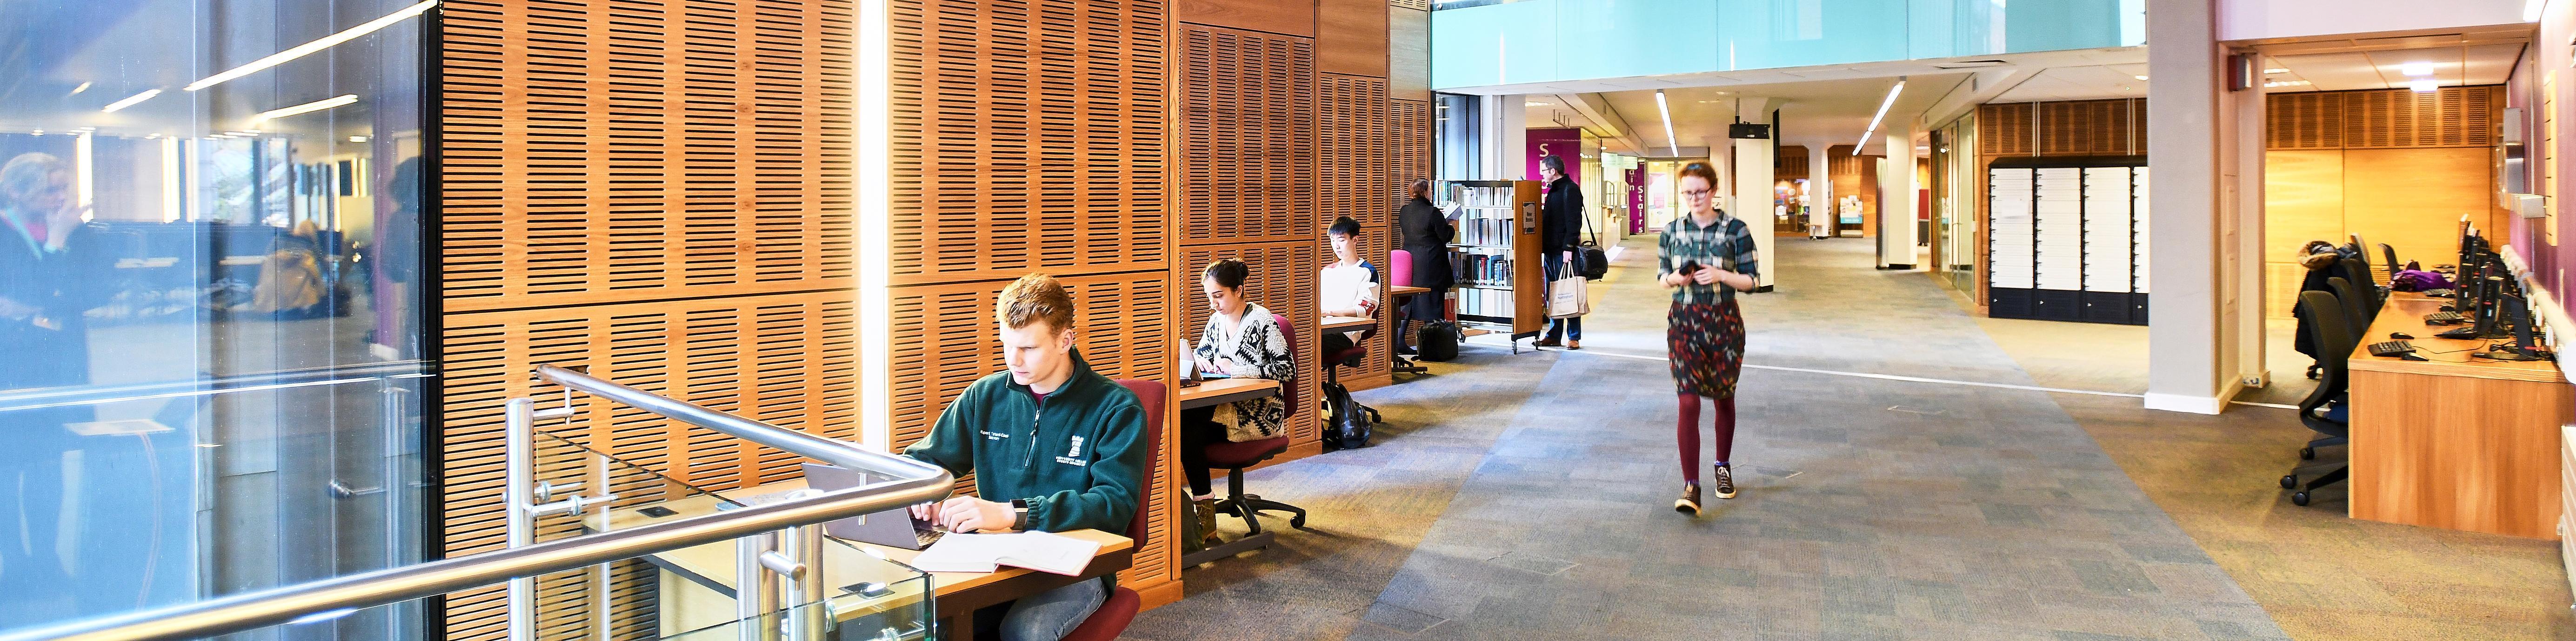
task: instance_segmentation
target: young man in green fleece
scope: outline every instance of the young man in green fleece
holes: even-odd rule
[[[1141,445],[1147,424],[1138,398],[1125,387],[1093,371],[1075,349],[1074,303],[1062,285],[1049,275],[1032,274],[1010,284],[997,296],[996,309],[1008,371],[980,378],[941,414],[928,437],[908,447],[903,454],[960,474],[974,472],[981,497],[961,496],[912,508],[915,516],[946,526],[951,532],[1065,531],[1089,528],[1124,534],[1146,486],[1140,475],[1149,453]],[[1031,596],[1012,603],[997,625],[1005,641],[1055,641],[1076,627],[1105,601],[1113,575]]]

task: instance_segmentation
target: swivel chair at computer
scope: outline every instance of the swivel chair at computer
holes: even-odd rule
[[[2298,451],[2302,460],[2314,459],[2316,448],[2348,443],[2349,432],[2346,400],[2348,384],[2348,361],[2355,347],[2355,335],[2347,329],[2350,312],[2334,294],[2318,291],[2301,293],[2299,304],[2305,307],[2311,319],[2310,330],[2322,369],[2316,389],[2296,405],[2302,424],[2320,435]],[[2344,480],[2349,472],[2348,466],[2339,466],[2302,484],[2298,469],[2280,479],[2281,488],[2298,490],[2290,496],[2293,504],[2306,507],[2311,501],[2311,493],[2320,487]],[[2350,283],[2343,283],[2337,290],[2350,290]]]
[[[2366,331],[2375,316],[2365,307],[2366,294],[2360,292],[2368,286],[2357,285],[2341,276],[2328,278],[2328,285],[2337,299],[2337,305],[2326,309],[2340,309],[2347,333],[2357,341],[2362,340],[2360,332]]]
[[[1184,555],[1183,567],[1194,566],[1268,546],[1275,535],[1263,531],[1257,515],[1266,510],[1292,513],[1291,526],[1302,530],[1308,514],[1302,508],[1247,493],[1244,478],[1246,469],[1286,451],[1290,444],[1290,435],[1282,434],[1268,438],[1239,442],[1221,440],[1204,445],[1205,458],[1211,467],[1228,470],[1228,496],[1218,501],[1213,509],[1220,514],[1231,514],[1242,519],[1248,530],[1247,535],[1234,541],[1211,546],[1204,550]],[[1273,313],[1291,355],[1301,354],[1299,338],[1289,317]],[[1296,384],[1283,381],[1279,391],[1291,417],[1304,410]]]

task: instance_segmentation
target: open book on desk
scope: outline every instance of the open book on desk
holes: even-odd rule
[[[921,571],[938,572],[990,573],[1005,565],[1070,576],[1078,576],[1102,548],[1100,543],[1044,532],[1020,532],[1004,534],[947,534],[915,557],[909,564]]]

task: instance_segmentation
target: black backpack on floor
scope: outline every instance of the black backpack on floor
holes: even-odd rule
[[[1424,323],[1417,330],[1415,345],[1417,352],[1415,358],[1422,361],[1443,362],[1454,360],[1458,355],[1458,344],[1462,339],[1459,329],[1455,323],[1444,320],[1437,320]]]
[[[1326,450],[1364,448],[1373,431],[1373,425],[1382,421],[1376,410],[1355,402],[1346,388],[1340,384],[1328,382],[1322,385],[1325,418],[1323,444]]]

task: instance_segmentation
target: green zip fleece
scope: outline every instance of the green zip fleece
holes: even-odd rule
[[[970,385],[939,417],[929,437],[908,447],[903,454],[960,474],[974,472],[980,496],[988,500],[1026,499],[1029,507],[1023,529],[1056,532],[1090,528],[1124,535],[1144,488],[1141,473],[1149,453],[1140,446],[1146,421],[1139,399],[1125,387],[1095,372],[1076,350],[1072,353],[1074,372],[1064,384],[1041,401],[1004,371],[987,376]]]

